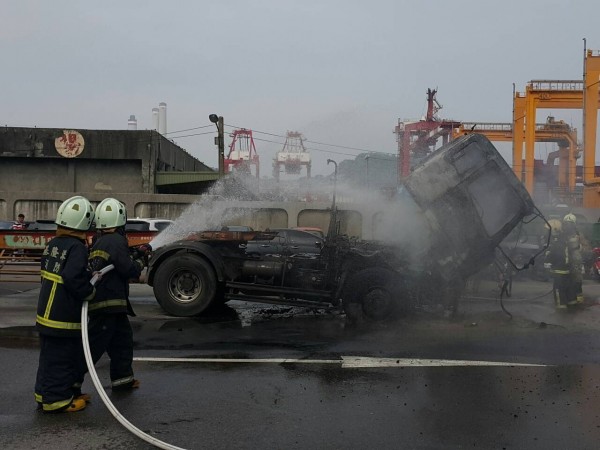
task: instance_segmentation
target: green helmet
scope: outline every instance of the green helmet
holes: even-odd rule
[[[96,210],[95,219],[96,229],[107,229],[119,227],[125,225],[127,218],[126,208],[124,204],[116,199],[112,198],[106,198],[97,206]]]
[[[576,217],[574,214],[570,213],[566,215],[565,215],[563,219],[563,222],[566,223],[571,223],[576,224]]]
[[[60,206],[58,210],[55,223],[60,226],[69,229],[86,231],[91,227],[94,216],[94,210],[89,200],[81,196],[74,196],[64,201]]]

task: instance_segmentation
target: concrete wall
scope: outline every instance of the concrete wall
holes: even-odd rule
[[[1,159],[0,192],[14,191],[17,186],[23,191],[94,192],[110,194],[112,192],[134,192],[138,193],[143,191],[143,180],[141,174],[142,160],[94,160],[58,158],[28,158],[16,157]]]
[[[301,226],[321,227],[326,232],[329,225],[330,203],[250,201],[216,200],[209,202],[214,211],[219,211],[217,220],[221,220],[223,225],[247,225],[259,230],[270,228],[277,228]],[[201,201],[205,204],[207,196],[182,195],[109,193],[109,195],[95,192],[78,192],[77,195],[83,195],[95,205],[108,196],[114,196],[126,204],[130,217],[152,217],[176,220],[191,206]],[[0,220],[14,220],[19,213],[24,213],[27,221],[39,219],[54,219],[61,202],[75,194],[68,192],[39,192],[0,192]],[[359,211],[355,205],[342,203],[338,205],[340,211],[338,216],[341,221],[341,232],[353,236],[361,236],[365,238],[373,238],[373,218],[382,207]],[[197,219],[202,219],[204,205],[196,213]],[[188,217],[184,216],[186,221],[194,220],[194,216]],[[206,214],[215,214],[207,211]]]

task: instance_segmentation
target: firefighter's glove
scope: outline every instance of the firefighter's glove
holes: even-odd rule
[[[151,244],[143,244],[132,249],[132,258],[135,260],[140,262],[143,267],[147,266],[152,249]]]
[[[551,270],[552,268],[552,264],[550,263],[544,263],[544,268],[548,270]]]
[[[139,251],[143,253],[144,256],[152,251],[152,248],[150,244],[143,244],[138,247]]]

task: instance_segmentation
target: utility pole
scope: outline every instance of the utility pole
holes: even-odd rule
[[[334,164],[335,169],[334,174],[333,183],[334,181],[333,190],[333,197],[331,211],[330,221],[327,234],[327,238],[331,238],[339,232],[339,228],[337,215],[336,196],[337,172],[338,167],[337,162],[331,159],[327,159],[327,165]]]
[[[214,114],[209,115],[209,120],[217,126],[218,135],[215,139],[215,143],[218,147],[218,164],[219,178],[223,178],[225,173],[224,152],[224,121],[223,116],[218,116]]]

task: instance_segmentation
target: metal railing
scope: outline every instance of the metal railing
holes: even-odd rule
[[[530,90],[537,91],[583,91],[583,80],[531,80],[528,84]]]
[[[0,282],[40,282],[40,256],[25,253],[15,252],[11,252],[4,250],[0,250]]]

